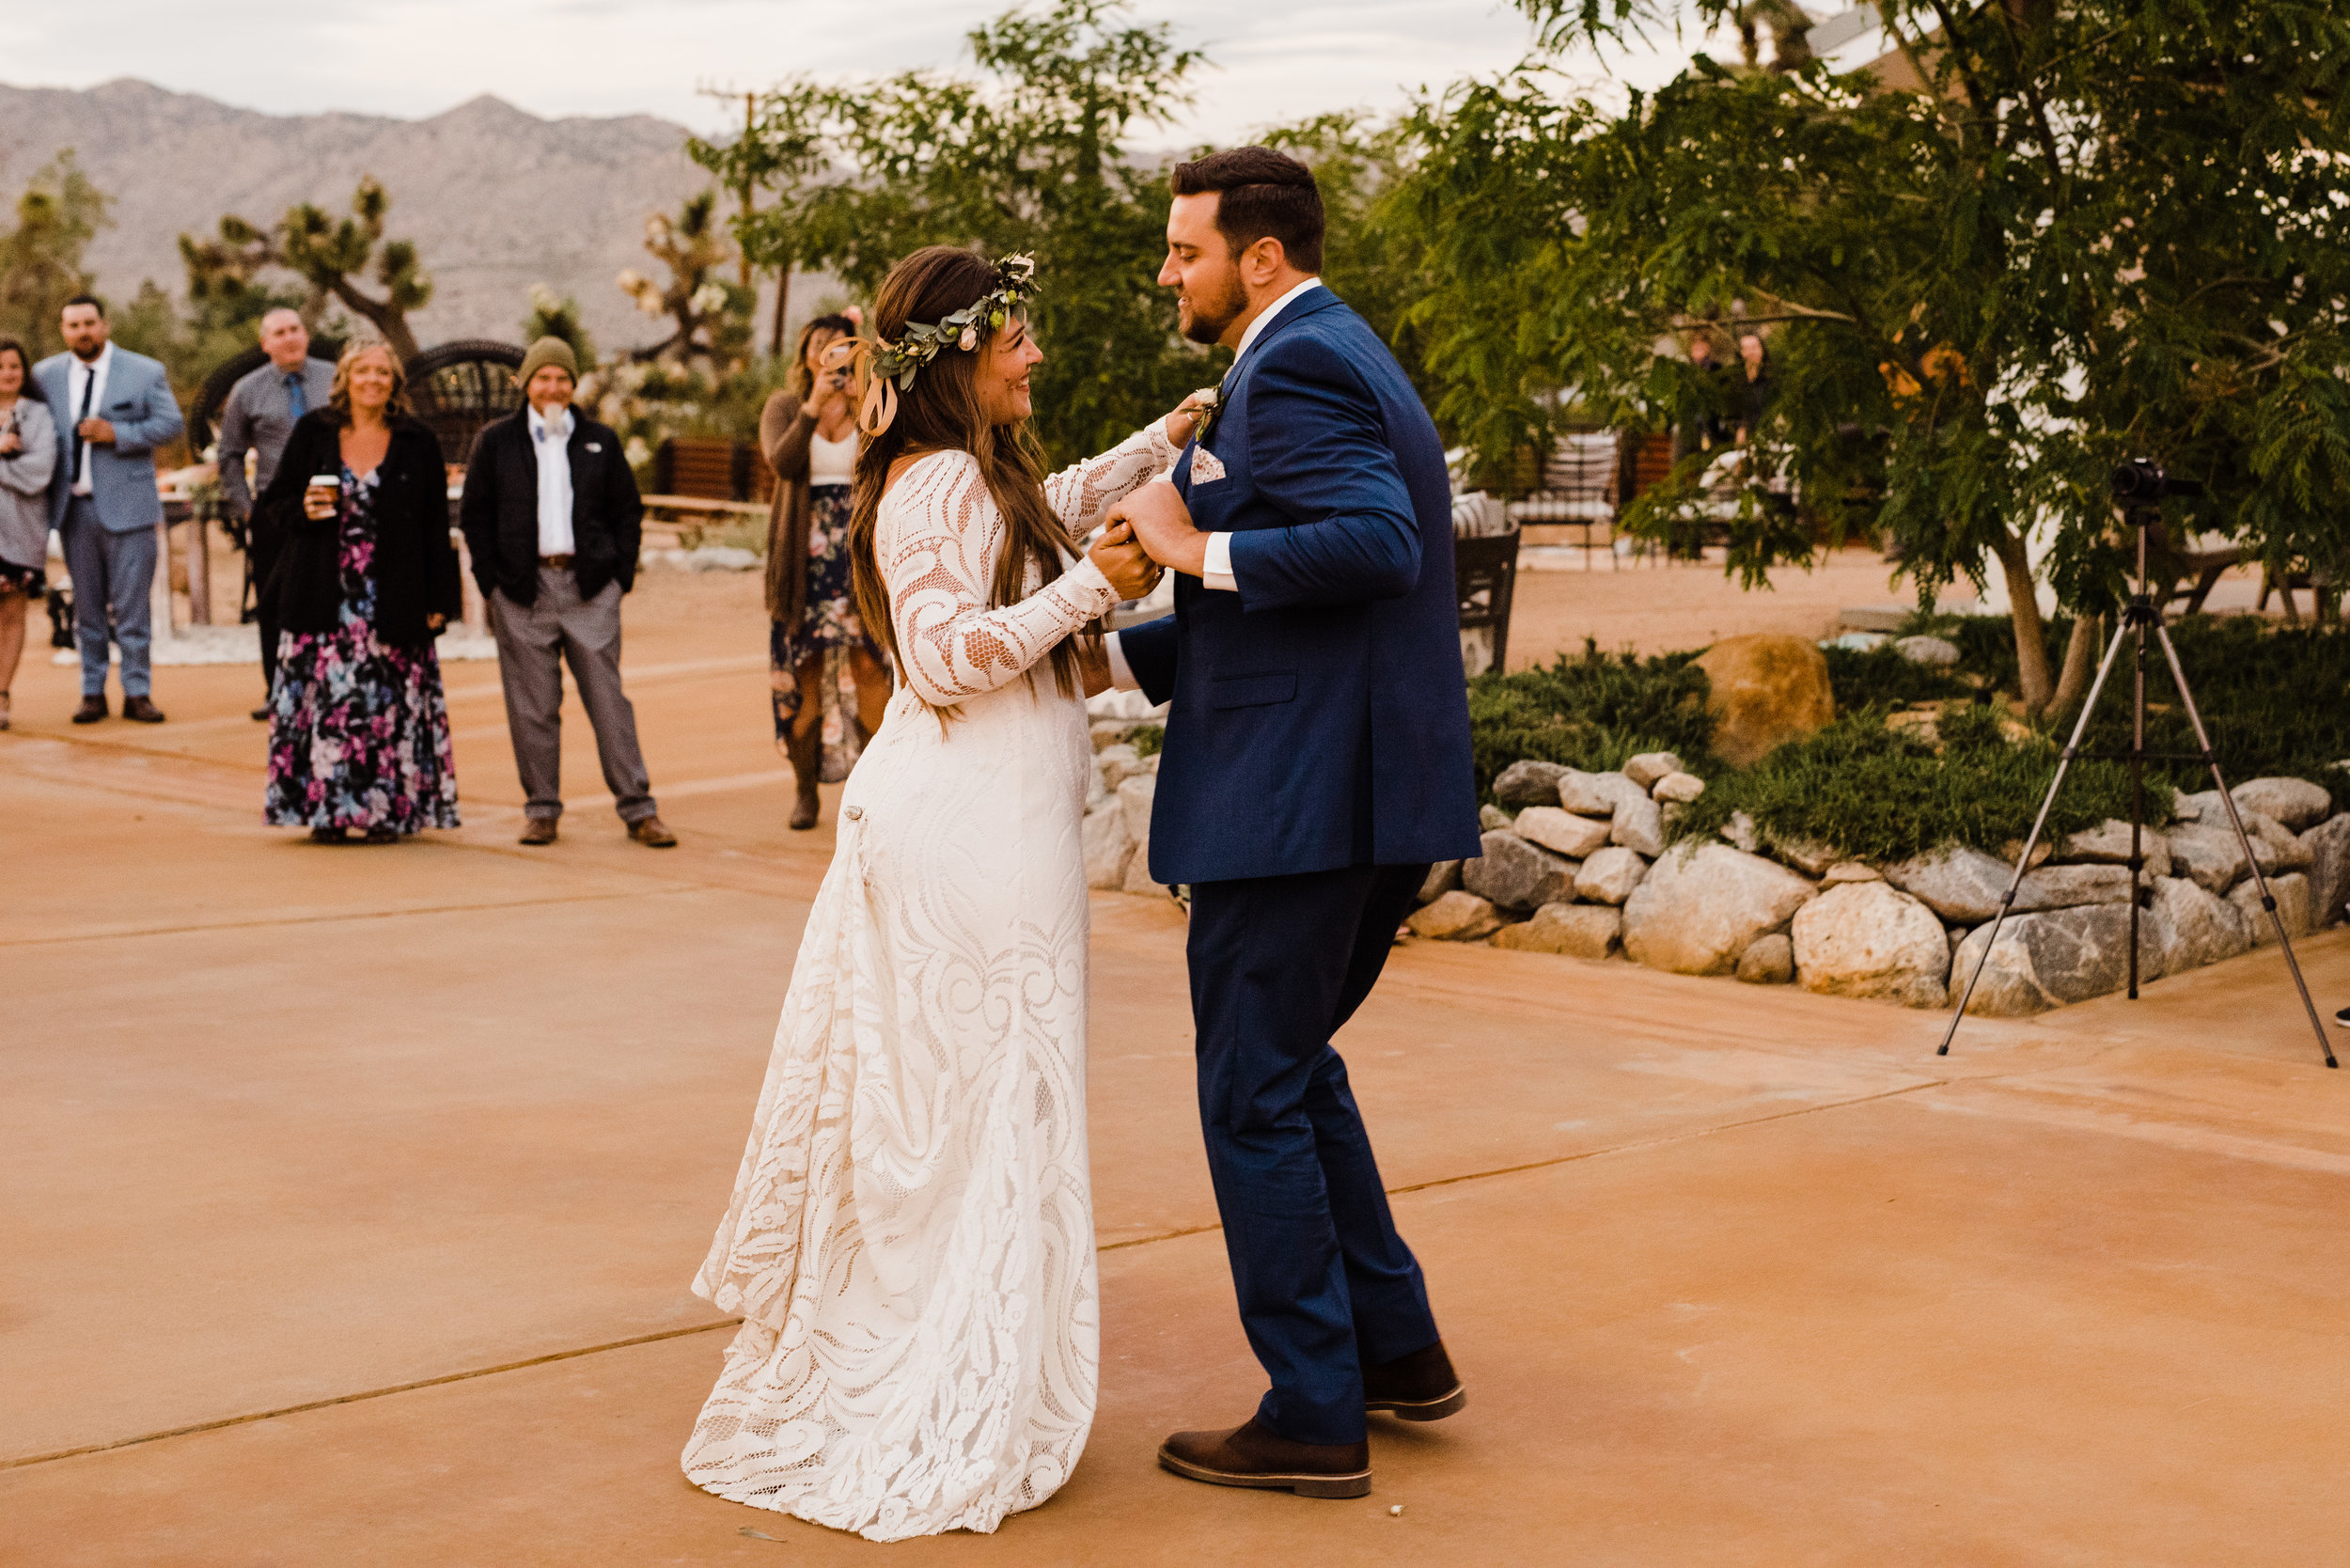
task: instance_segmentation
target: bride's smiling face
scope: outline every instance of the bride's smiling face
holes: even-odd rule
[[[1016,423],[1033,416],[1030,372],[1045,356],[1036,344],[1025,319],[1013,314],[982,351],[976,377],[976,391],[988,422],[998,427]]]

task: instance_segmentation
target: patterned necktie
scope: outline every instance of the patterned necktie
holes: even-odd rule
[[[304,373],[299,372],[287,372],[284,378],[290,410],[293,418],[299,419],[306,414],[306,391]]]

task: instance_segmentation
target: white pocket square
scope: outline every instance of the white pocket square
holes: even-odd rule
[[[1213,452],[1203,447],[1197,447],[1194,451],[1190,474],[1194,485],[1220,480],[1226,477],[1226,468]]]

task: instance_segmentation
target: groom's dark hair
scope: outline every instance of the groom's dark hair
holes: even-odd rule
[[[1252,146],[1216,152],[1175,166],[1170,180],[1172,195],[1183,196],[1221,192],[1215,222],[1232,255],[1268,236],[1280,242],[1290,263],[1304,273],[1319,274],[1323,261],[1325,213],[1312,171],[1296,160],[1270,148]]]

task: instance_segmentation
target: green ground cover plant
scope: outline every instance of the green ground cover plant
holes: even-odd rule
[[[1596,772],[1618,767],[1630,757],[1646,751],[1671,750],[1701,776],[1719,770],[1709,750],[1713,721],[1704,707],[1709,682],[1694,664],[1695,652],[1643,658],[1629,653],[1603,654],[1588,640],[1582,655],[1560,654],[1547,668],[1478,676],[1469,682],[1469,705],[1478,790],[1486,794],[1499,773],[1516,760],[1534,759]]]

